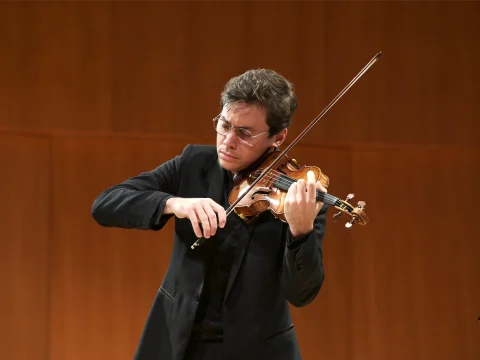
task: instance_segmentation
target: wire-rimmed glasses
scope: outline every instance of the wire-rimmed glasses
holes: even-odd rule
[[[248,145],[252,145],[252,140],[257,137],[267,133],[270,131],[267,131],[254,135],[248,130],[244,128],[240,127],[233,127],[226,121],[221,118],[221,113],[213,119],[213,126],[217,133],[223,136],[227,136],[233,128],[236,134],[236,137],[242,142]]]

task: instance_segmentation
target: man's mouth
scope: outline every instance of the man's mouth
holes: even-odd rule
[[[237,157],[236,157],[232,154],[224,151],[220,151],[220,152],[223,156],[228,158],[231,159],[237,159]]]

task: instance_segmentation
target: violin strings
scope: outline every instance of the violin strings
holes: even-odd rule
[[[277,181],[279,184],[291,186],[292,184],[296,182],[297,181],[293,179],[282,173],[275,170],[270,170],[263,178],[265,179]],[[325,193],[320,191],[316,188],[316,194],[320,193],[324,194],[324,198],[328,201],[330,201],[334,206],[338,199],[338,198],[325,192]],[[275,180],[276,176],[278,178]],[[272,173],[273,175],[270,174]]]
[[[275,170],[270,170],[269,173],[264,176],[264,179],[273,180],[279,183],[279,184],[291,186],[291,185],[297,181],[291,178],[290,178],[284,174]],[[324,195],[330,197],[333,201],[334,197],[333,196],[327,193],[324,193]],[[316,191],[320,192],[317,188]],[[273,175],[269,174],[271,173],[275,174]]]

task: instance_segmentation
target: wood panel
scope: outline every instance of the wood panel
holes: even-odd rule
[[[352,204],[365,199],[370,222],[364,227],[351,228],[349,234],[329,217],[325,242],[326,281],[316,300],[307,307],[293,310],[294,318],[304,359],[330,358],[350,360],[377,359],[477,359],[480,355],[478,332],[480,265],[476,258],[480,248],[476,231],[476,214],[470,202],[480,196],[475,175],[480,162],[480,150],[475,148],[415,148],[375,147],[347,148],[342,156],[336,147],[327,152],[328,163],[344,165],[332,171],[334,184],[339,181],[340,191],[353,191],[357,195]],[[329,191],[338,196],[338,191]]]
[[[49,201],[50,191],[50,147],[48,137],[31,137],[6,135],[2,133],[0,137],[0,161],[2,168],[0,179],[0,196],[2,203],[0,207],[0,261],[1,265],[0,280],[0,358],[16,360],[48,360],[48,319],[50,311],[49,304],[49,259],[50,205]]]
[[[306,144],[367,142],[409,144],[480,144],[480,131],[473,115],[478,112],[477,97],[480,72],[475,65],[479,61],[480,51],[476,44],[480,28],[475,16],[480,10],[479,2],[134,2],[79,2],[59,3],[2,3],[0,14],[0,39],[6,55],[0,59],[0,125],[9,128],[104,130],[112,129],[123,132],[210,134],[209,121],[218,111],[219,96],[226,81],[250,68],[267,67],[278,71],[294,82],[299,95],[300,107],[291,132],[296,134],[325,107],[378,50],[383,50],[384,56],[304,139]]]
[[[323,95],[323,68],[318,65],[323,55],[323,28],[314,25],[322,13],[312,14],[312,8],[306,4],[291,2],[282,3],[260,2],[251,3],[235,2],[162,3],[158,2],[142,3],[123,2],[115,4],[114,22],[118,35],[115,39],[115,81],[113,91],[115,130],[123,132],[172,132],[190,134],[211,134],[210,121],[219,111],[220,94],[229,79],[251,68],[265,67],[274,69],[296,82],[307,79],[315,83],[314,89],[302,87],[297,88],[303,103],[319,101]],[[256,41],[260,28],[263,35]],[[300,115],[308,108],[301,106]]]
[[[102,228],[91,219],[91,207],[94,199],[107,187],[155,167],[182,150],[181,143],[156,139],[141,138],[64,136],[55,138],[53,145],[53,214],[52,271],[51,278],[52,288],[51,301],[54,311],[51,315],[51,360],[110,359],[131,359],[139,338],[152,301],[167,268],[171,250],[171,224],[162,233]]]
[[[188,79],[190,64],[194,58],[201,55],[189,51],[190,42],[188,36],[189,4],[184,2],[178,3],[146,3],[123,2],[114,4],[114,26],[118,35],[114,39],[113,45],[114,57],[114,72],[115,76],[112,90],[114,115],[114,131],[139,132],[193,132],[186,124],[198,124],[202,116],[191,117],[191,99],[199,96],[192,94],[191,84]],[[202,98],[204,98],[206,89],[202,89]]]
[[[310,121],[318,115],[326,104],[325,89],[326,70],[324,66],[326,58],[326,29],[323,24],[327,15],[324,2],[251,2],[247,13],[250,15],[247,35],[250,40],[249,46],[245,52],[247,69],[254,68],[270,68],[280,73],[294,84],[298,99],[299,106],[289,132],[292,139],[300,133]],[[301,144],[320,145],[324,136],[324,122],[322,121],[315,126],[305,137]],[[245,69],[239,69],[237,76]]]
[[[354,86],[330,113],[325,129],[325,140],[334,143],[368,142],[410,144],[450,144],[480,145],[480,129],[476,115],[479,111],[478,100],[480,93],[476,85],[480,80],[480,72],[476,64],[480,61],[480,48],[476,45],[480,34],[480,25],[477,20],[477,15],[480,11],[480,2],[430,1],[410,2],[326,2],[326,9],[326,93],[332,98],[348,83],[379,50],[383,51],[383,56]]]
[[[325,273],[325,281],[320,292],[315,300],[306,307],[300,308],[291,307],[292,314],[303,358],[307,360],[323,358],[348,359],[352,358],[352,348],[344,345],[352,343],[352,332],[350,326],[352,313],[351,313],[353,250],[354,232],[365,230],[361,228],[348,230],[344,226],[346,219],[342,217],[338,222],[332,222],[332,216],[336,213],[335,209],[330,209],[327,214],[327,222],[323,248]],[[290,156],[297,159],[300,164],[317,166],[329,177],[330,183],[328,190],[330,194],[343,199],[350,193],[355,193],[355,200],[360,200],[362,196],[361,189],[353,189],[352,174],[351,149],[345,148],[299,146],[292,149]]]
[[[351,317],[353,359],[478,359],[480,355],[478,322],[480,298],[480,264],[477,259],[480,246],[476,232],[476,214],[470,202],[480,196],[475,174],[480,164],[480,153],[479,149],[440,148],[420,149],[360,149],[353,153],[353,170],[354,188],[360,188],[367,201],[371,222],[365,230],[355,232],[353,247]]]
[[[111,128],[112,37],[110,4],[106,2],[43,2],[0,2],[0,42],[2,49],[0,60],[0,126],[12,129],[52,129],[103,130]]]

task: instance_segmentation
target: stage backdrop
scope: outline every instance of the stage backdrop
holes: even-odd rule
[[[480,165],[479,92],[479,2],[35,2],[0,3],[0,159],[2,166],[0,180],[0,292],[0,358],[7,360],[131,360],[153,299],[166,270],[172,246],[172,222],[161,233],[101,228],[89,215],[92,202],[105,188],[155,167],[181,152],[187,143],[215,143],[211,120],[219,111],[219,96],[226,80],[251,68],[273,68],[291,80],[296,86],[300,106],[288,136],[291,141],[379,51],[384,55],[289,154],[302,164],[319,166],[331,179],[330,193],[342,198],[351,192],[367,203],[368,225],[347,230],[343,222],[333,223],[330,211],[324,248],[326,276],[324,287],[311,305],[292,310],[304,359],[373,360],[421,359],[425,360],[480,359],[480,273],[477,201],[480,197],[477,174]]]

